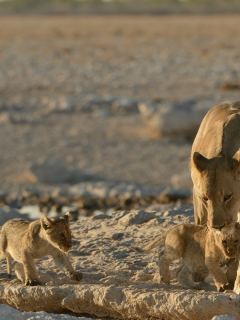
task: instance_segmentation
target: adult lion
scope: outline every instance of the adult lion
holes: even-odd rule
[[[191,155],[191,174],[194,186],[193,191],[194,215],[196,224],[204,224],[208,222],[209,227],[221,230],[224,226],[229,224],[233,221],[237,221],[240,208],[240,101],[236,102],[224,102],[219,104],[214,107],[207,113],[202,122],[193,144]]]

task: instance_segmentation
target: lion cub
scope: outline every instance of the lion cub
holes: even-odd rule
[[[238,224],[227,232],[221,232],[207,229],[207,227],[188,224],[179,225],[165,232],[159,236],[149,244],[142,249],[141,252],[148,251],[165,241],[164,249],[159,253],[159,270],[161,282],[169,285],[170,281],[169,264],[174,260],[182,258],[183,262],[182,267],[178,270],[177,279],[184,288],[201,289],[201,284],[195,283],[192,279],[201,282],[210,274],[212,276],[218,291],[223,291],[232,288],[236,279],[238,262],[235,260],[240,244],[240,228]],[[228,265],[228,269],[226,275],[219,266]]]
[[[6,257],[8,274],[10,279],[12,272],[12,265],[13,259],[17,261],[17,265],[16,272],[20,279],[28,286],[35,286],[40,284],[35,266],[34,261],[51,254],[57,267],[73,280],[81,281],[83,273],[75,272],[65,253],[72,247],[71,234],[69,226],[69,213],[66,213],[63,217],[48,219],[44,214],[40,219],[33,222],[21,219],[13,219],[6,222],[2,227],[0,235],[0,250],[1,258]]]

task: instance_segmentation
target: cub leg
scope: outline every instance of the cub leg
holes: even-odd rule
[[[187,266],[184,265],[178,274],[177,277],[178,282],[182,285],[183,288],[190,289],[195,289],[200,290],[201,288],[200,284],[197,284],[192,281],[190,275],[191,275]]]
[[[23,256],[23,258],[22,262],[24,267],[25,277],[25,285],[28,286],[35,286],[40,284],[40,283],[37,279],[38,277],[36,267],[33,259],[31,255],[27,253],[26,252]]]
[[[160,252],[159,257],[159,267],[160,281],[165,284],[170,284],[170,279],[169,264],[173,261],[181,258],[181,253],[180,255],[179,250],[177,250],[171,246],[165,245],[165,247],[164,251]]]
[[[55,251],[51,253],[54,261],[57,267],[61,270],[72,280],[81,281],[83,276],[84,275],[80,272],[74,271],[74,270],[70,262],[65,254],[58,250],[55,250]]]
[[[232,290],[234,286],[235,281],[237,277],[237,273],[238,267],[239,262],[238,261],[234,259],[234,260],[229,263],[228,268],[226,274],[229,284],[229,289],[231,289]]]
[[[18,279],[20,279],[24,284],[25,282],[25,274],[23,264],[19,262],[15,261],[14,263],[14,267],[15,273]]]
[[[6,254],[7,266],[7,270],[9,279],[11,278],[12,272],[12,260],[13,262],[12,256],[8,253],[6,251],[5,256]]]
[[[217,288],[218,292],[222,292],[229,288],[229,285],[228,280],[226,275],[222,270],[219,265],[218,261],[217,261],[212,257],[206,257],[205,260],[206,265],[210,273],[213,278],[215,284]]]

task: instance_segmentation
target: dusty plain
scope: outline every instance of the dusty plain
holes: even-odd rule
[[[64,206],[72,206],[77,213],[72,228],[75,242],[71,254],[74,266],[85,274],[81,284],[70,283],[61,273],[56,275],[57,270],[48,257],[38,264],[40,272],[49,268],[51,277],[46,286],[26,289],[17,279],[7,280],[5,271],[6,265],[2,262],[1,303],[6,303],[23,311],[71,312],[99,317],[138,319],[209,319],[218,314],[230,314],[240,320],[239,297],[231,293],[218,295],[211,283],[205,291],[182,290],[173,278],[173,287],[158,284],[157,253],[139,258],[130,248],[132,244],[146,241],[175,224],[193,221],[191,197],[191,183],[181,189],[185,196],[176,202],[159,196],[164,189],[172,186],[174,175],[189,176],[189,159],[192,140],[181,136],[162,136],[160,132],[150,127],[138,110],[138,104],[144,102],[184,102],[203,103],[210,108],[218,102],[240,100],[240,54],[239,15],[225,15],[117,16],[50,15],[46,16],[0,16],[0,196],[2,212],[16,210],[23,205],[38,205],[43,213],[64,211]],[[28,306],[22,299],[31,299]],[[76,220],[87,216],[92,216],[85,220]]]

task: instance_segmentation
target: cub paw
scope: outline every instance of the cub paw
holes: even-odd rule
[[[234,287],[230,284],[228,283],[226,284],[225,284],[221,286],[218,288],[218,292],[224,292],[226,290],[232,290],[233,288]]]
[[[39,280],[34,280],[28,279],[25,284],[27,286],[34,286],[41,285],[41,282],[37,281]]]
[[[82,280],[83,276],[84,275],[80,272],[73,271],[75,272],[71,272],[70,275],[69,274],[71,280],[80,281]]]

